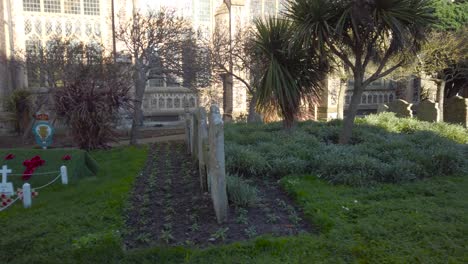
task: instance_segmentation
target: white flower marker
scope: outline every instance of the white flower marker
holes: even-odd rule
[[[12,173],[12,170],[7,168],[7,165],[3,165],[1,170],[0,171],[1,175],[2,173],[2,181],[0,184],[0,193],[2,193],[6,195],[13,195],[14,193],[13,189],[13,185],[11,182],[7,182],[7,177],[9,173]]]
[[[29,183],[25,183],[24,185],[23,183],[23,202],[24,208],[28,208],[31,207],[32,201],[31,187]]]

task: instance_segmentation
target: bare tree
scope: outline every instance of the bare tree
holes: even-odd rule
[[[46,88],[47,92],[42,96],[38,96],[33,104],[32,102],[29,112],[32,116],[28,119],[30,120],[23,130],[23,141],[29,140],[31,133],[31,129],[34,123],[33,115],[39,111],[42,107],[48,103],[52,103],[50,95],[59,87],[63,87],[79,78],[80,71],[78,69],[83,65],[102,62],[102,56],[104,49],[101,45],[95,44],[87,44],[63,38],[59,36],[52,37],[43,45],[39,42],[30,44],[25,51],[17,50],[9,63],[15,67],[15,70],[26,69],[28,80],[28,85],[30,88],[37,87]]]
[[[101,148],[107,148],[109,142],[116,141],[117,135],[114,130],[115,124],[120,117],[119,112],[123,110],[130,110],[132,105],[130,96],[131,82],[130,74],[126,65],[115,63],[112,57],[104,57],[98,56],[92,62],[84,63],[78,63],[74,66],[76,71],[74,80],[69,79],[65,86],[56,90],[54,94],[55,108],[57,115],[63,118],[68,125],[72,128],[71,133],[75,142],[81,149],[91,150]]]
[[[188,43],[187,41],[194,33],[189,23],[182,18],[176,16],[173,10],[162,9],[158,11],[151,11],[143,13],[139,11],[135,11],[132,15],[132,17],[127,19],[120,17],[120,23],[116,31],[116,38],[124,44],[126,52],[132,56],[133,64],[133,78],[135,93],[134,109],[130,139],[130,144],[137,144],[139,129],[143,121],[142,103],[144,95],[149,72],[155,69],[162,75],[175,75],[183,77],[185,68],[187,75],[187,69],[184,65],[183,55]]]
[[[245,27],[237,31],[231,39],[229,37],[229,32],[226,27],[221,25],[216,28],[211,39],[205,41],[209,49],[212,67],[215,74],[219,76],[230,76],[245,85],[251,98],[249,105],[248,118],[248,122],[252,122],[256,120],[256,113],[257,95],[256,88],[260,81],[263,65],[256,54],[254,43],[254,35],[253,28],[249,27]],[[230,61],[232,58],[232,67],[230,67]]]

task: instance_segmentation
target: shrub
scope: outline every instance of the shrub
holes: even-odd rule
[[[77,71],[77,79],[56,92],[55,97],[55,106],[58,115],[62,117],[71,128],[71,133],[75,141],[80,148],[88,150],[106,148],[108,143],[115,140],[116,136],[113,128],[115,123],[119,117],[119,111],[131,108],[131,101],[129,92],[131,87],[129,81],[130,80],[118,65],[113,64],[110,62],[96,65],[90,64],[79,67]]]
[[[249,184],[247,181],[236,175],[227,175],[226,179],[227,187],[228,199],[237,206],[246,207],[251,207],[256,205],[259,201],[258,192],[257,188]]]
[[[264,156],[260,153],[253,151],[250,147],[246,146],[242,146],[234,143],[235,144],[228,144],[225,146],[226,158],[226,167],[228,172],[244,175],[249,175],[258,176],[265,175],[269,171],[270,167],[267,161]]]
[[[334,184],[344,184],[356,186],[366,186],[378,183],[390,183],[405,182],[435,176],[441,176],[466,173],[468,169],[468,146],[460,143],[468,142],[468,131],[460,126],[445,124],[433,124],[412,119],[396,118],[393,114],[386,113],[379,115],[372,115],[362,119],[357,119],[355,132],[350,145],[339,145],[335,144],[341,125],[340,121],[321,123],[308,121],[299,123],[297,127],[289,132],[278,130],[267,131],[264,127],[281,127],[279,123],[251,126],[242,124],[227,127],[226,132],[232,136],[226,142],[226,164],[229,172],[238,173],[245,177],[266,176],[278,178],[291,174],[310,173],[318,176]],[[239,145],[238,141],[243,143],[250,142],[246,145]]]
[[[31,93],[26,90],[14,90],[11,95],[7,98],[5,103],[6,109],[14,114],[15,126],[15,131],[18,133],[22,133],[26,128],[31,118],[31,113],[33,112],[32,108]]]

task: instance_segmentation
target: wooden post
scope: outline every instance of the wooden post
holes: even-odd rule
[[[224,141],[224,124],[217,105],[212,105],[210,109],[209,122],[209,169],[208,174],[210,179],[211,191],[211,195],[218,223],[222,223],[226,221],[228,216],[228,203],[226,185],[225,164]]]
[[[197,131],[198,131],[197,135],[198,139],[197,138],[198,164],[199,168],[200,186],[202,191],[204,192],[208,191],[207,176],[207,169],[208,147],[208,129],[206,117],[206,113],[205,108],[201,107],[197,110],[198,127]]]

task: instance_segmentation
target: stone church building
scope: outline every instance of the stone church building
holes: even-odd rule
[[[149,8],[156,9],[163,7],[173,8],[179,14],[190,20],[195,27],[206,34],[211,35],[216,26],[225,25],[230,19],[232,25],[245,25],[249,23],[255,18],[281,14],[287,0],[223,0],[142,0],[0,0],[0,133],[11,130],[3,103],[14,89],[26,89],[38,95],[48,90],[29,73],[25,67],[15,65],[9,59],[22,52],[29,52],[39,45],[46,45],[49,38],[53,36],[60,36],[86,43],[101,43],[108,51],[116,47],[118,52],[121,45],[115,40],[112,25],[118,23],[117,17],[131,14],[135,9],[144,10]],[[169,82],[164,78],[155,78],[148,81],[143,106],[146,120],[158,122],[177,121],[184,111],[184,106],[194,107],[211,103],[214,98],[207,98],[174,82]],[[405,81],[380,80],[371,84],[362,97],[358,115],[363,115],[376,112],[378,104],[390,102],[398,98],[417,103],[420,97],[421,83],[418,78],[409,78]],[[327,120],[343,117],[352,94],[352,81],[330,77],[323,95],[320,106],[313,108],[314,119]],[[218,95],[217,103],[221,105],[225,112],[235,119],[247,113],[249,96],[245,87],[240,82],[224,80],[222,85],[214,88]],[[231,30],[232,35],[237,28],[233,26]]]

